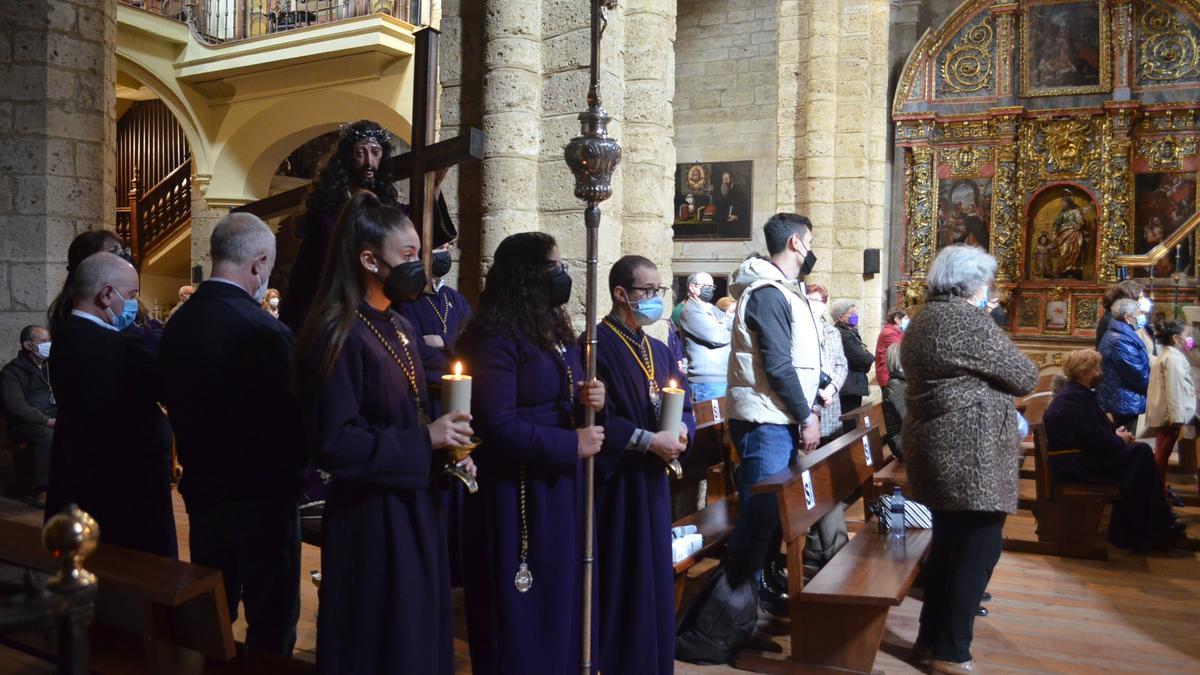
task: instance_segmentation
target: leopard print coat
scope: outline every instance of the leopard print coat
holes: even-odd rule
[[[905,463],[915,499],[933,509],[959,511],[995,511],[1016,513],[1018,497],[1019,439],[1013,396],[1027,394],[1037,385],[1038,367],[1022,354],[986,313],[962,298],[933,297],[914,315],[902,343],[901,358],[907,378],[907,413],[902,429]]]

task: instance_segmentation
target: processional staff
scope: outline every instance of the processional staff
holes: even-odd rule
[[[600,214],[599,203],[609,198],[612,192],[611,181],[613,171],[620,162],[622,148],[616,140],[608,137],[607,127],[611,119],[601,105],[599,86],[599,56],[601,39],[606,22],[602,11],[615,9],[617,0],[591,0],[591,34],[590,85],[587,97],[588,109],[579,115],[581,134],[570,141],[564,149],[565,160],[576,179],[575,196],[586,202],[585,215],[587,259],[585,292],[586,304],[586,340],[585,351],[586,379],[590,382],[596,378],[597,309],[596,286]],[[585,462],[584,560],[583,565],[582,672],[587,675],[591,672],[592,576],[593,561],[594,459],[590,456]],[[585,407],[583,427],[594,425],[594,411]]]

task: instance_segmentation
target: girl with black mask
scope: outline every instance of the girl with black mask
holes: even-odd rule
[[[576,337],[564,307],[571,297],[571,279],[551,235],[530,231],[507,237],[497,248],[476,313],[458,344],[467,372],[474,377],[472,413],[482,443],[473,455],[481,468],[478,493],[466,498],[464,526],[464,585],[473,672],[478,674],[509,673],[559,673],[577,670],[582,637],[581,607],[583,459],[599,453],[603,439],[602,426],[580,428],[585,406],[599,411],[604,401],[604,387],[599,381],[583,385],[585,371]]]
[[[396,207],[383,204],[370,192],[360,191],[347,203],[332,234],[329,251],[315,301],[297,343],[296,376],[303,409],[302,421],[317,467],[329,475],[323,520],[321,611],[318,620],[318,671],[324,673],[369,672],[453,673],[454,667],[450,596],[440,471],[446,460],[441,448],[467,446],[472,432],[468,411],[452,411],[432,421],[421,362],[411,326],[390,307],[417,298],[425,284],[418,236],[410,220]]]

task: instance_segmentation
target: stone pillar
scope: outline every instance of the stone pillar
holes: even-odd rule
[[[0,258],[0,348],[15,350],[18,332],[24,324],[45,322],[45,310],[64,280],[67,248],[73,236],[88,229],[113,226],[115,218],[115,68],[116,6],[111,0],[14,0],[6,4],[5,20],[0,28],[0,59],[4,64],[5,94],[0,99]]]

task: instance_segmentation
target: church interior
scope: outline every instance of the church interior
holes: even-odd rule
[[[730,296],[734,271],[748,258],[769,253],[762,225],[775,213],[800,213],[811,219],[816,265],[806,279],[857,308],[857,332],[870,350],[897,306],[919,318],[931,267],[942,249],[963,244],[987,251],[997,262],[991,298],[1000,329],[1038,367],[1038,393],[1017,398],[1016,406],[1036,426],[1068,353],[1096,347],[1114,283],[1137,280],[1152,303],[1150,326],[1179,321],[1200,332],[1200,0],[236,0],[13,0],[2,5],[0,114],[0,344],[17,351],[23,326],[42,323],[67,274],[68,246],[83,231],[111,229],[137,262],[145,320],[166,323],[188,287],[211,278],[213,230],[231,213],[253,214],[271,226],[278,254],[268,285],[284,297],[301,242],[305,199],[348,122],[371,120],[390,131],[401,197],[430,231],[434,183],[457,230],[445,283],[476,304],[502,241],[519,231],[551,233],[576,284],[566,306],[575,331],[584,331],[589,308],[584,279],[594,256],[601,314],[610,308],[603,280],[622,256],[645,256],[660,271],[667,309],[686,301],[696,274],[711,274],[715,297]],[[974,622],[974,659],[993,672],[1197,672],[1200,668],[1200,504],[1197,427],[1184,425],[1166,474],[1190,540],[1167,551],[1131,552],[1104,543],[1115,497],[1100,490],[1067,491],[1051,479],[1037,432],[1022,442],[1018,511],[1003,525],[1004,549],[988,585],[987,613]],[[299,622],[293,658],[247,656],[245,614],[233,621],[209,568],[189,564],[188,511],[174,493],[179,561],[129,560],[103,548],[79,563],[97,573],[100,591],[86,621],[17,619],[26,568],[52,573],[61,564],[42,549],[42,512],[4,494],[19,446],[0,435],[0,667],[1,672],[315,672],[321,534],[303,533]],[[790,626],[758,654],[725,666],[674,662],[678,673],[929,672],[909,656],[921,621],[920,556],[878,588],[848,590],[878,561],[867,555],[846,565],[838,602],[800,604],[793,592]],[[689,605],[716,571],[737,504],[727,419],[701,404],[695,407],[695,442],[712,443],[719,460],[703,468],[702,508],[675,520],[707,534],[704,550],[675,563],[676,610]],[[883,392],[872,370],[854,442],[867,464],[828,469],[817,500],[844,501],[851,541],[875,535],[870,499],[907,485],[904,469],[872,426]],[[580,132],[592,72],[621,154],[591,242],[579,190],[563,151]],[[462,590],[454,590],[454,672],[472,673]],[[73,641],[90,645],[90,663],[68,669]],[[671,329],[665,320],[645,331],[664,342]],[[1186,355],[1200,377],[1200,349]],[[604,7],[598,37],[591,8]],[[859,472],[842,494],[839,477]]]

